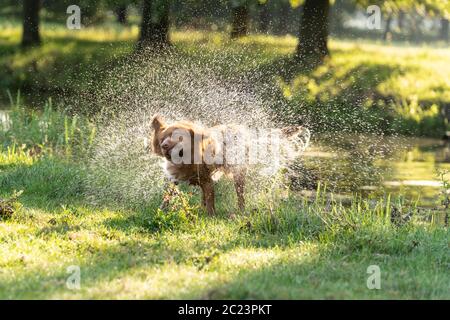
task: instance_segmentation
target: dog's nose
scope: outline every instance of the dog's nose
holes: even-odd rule
[[[164,150],[170,149],[169,148],[169,143],[165,142],[161,144],[161,148]]]

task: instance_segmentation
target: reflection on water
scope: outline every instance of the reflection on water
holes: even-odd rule
[[[327,184],[328,188],[334,192],[341,193],[359,192],[363,194],[374,195],[381,195],[387,192],[403,195],[411,199],[419,199],[421,205],[436,206],[439,202],[439,196],[442,189],[442,183],[438,173],[442,170],[450,170],[450,143],[444,140],[424,138],[372,136],[368,135],[358,135],[330,136],[324,135],[317,138],[305,155],[303,163],[306,168],[305,181],[320,181]],[[446,174],[446,179],[450,179],[450,174]]]

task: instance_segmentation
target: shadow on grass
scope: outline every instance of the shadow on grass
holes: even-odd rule
[[[379,86],[384,84],[394,78],[399,78],[413,71],[409,68],[386,64],[363,61],[355,63],[349,61],[345,64],[340,64],[329,58],[322,64],[318,65],[310,64],[299,64],[293,57],[283,57],[262,65],[250,73],[257,75],[256,81],[260,82],[262,88],[272,87],[262,93],[277,102],[274,107],[277,117],[286,117],[285,121],[294,124],[305,124],[316,132],[355,132],[376,133],[429,135],[433,130],[435,135],[441,136],[446,127],[444,119],[439,113],[430,118],[425,112],[431,106],[424,101],[417,101],[420,113],[424,112],[420,119],[411,119],[411,114],[406,108],[415,108],[413,102],[397,97],[385,95],[378,90]],[[334,50],[333,55],[340,56],[346,52],[343,50]]]
[[[446,255],[446,232],[425,233],[421,232],[387,234],[383,232],[372,234],[373,239],[368,239],[369,233],[363,232],[344,241],[335,241],[331,247],[319,242],[301,242],[282,251],[275,245],[263,249],[254,243],[235,243],[224,241],[224,247],[211,249],[195,240],[179,241],[175,244],[163,238],[136,239],[102,247],[96,247],[90,243],[73,241],[77,252],[82,258],[69,258],[49,270],[30,268],[18,277],[7,279],[0,284],[0,292],[4,298],[56,298],[60,297],[113,298],[121,295],[132,297],[137,295],[141,298],[261,299],[362,298],[415,298],[422,299],[445,298],[447,294]],[[82,273],[81,291],[71,291],[66,288],[67,270],[68,265],[78,265]],[[382,290],[368,290],[366,285],[368,276],[367,269],[369,265],[379,265],[382,271]],[[350,245],[351,240],[364,247],[357,249]],[[188,234],[174,234],[182,239]],[[218,278],[217,273],[228,276]],[[438,273],[443,277],[433,277]],[[134,293],[133,288],[140,291]]]
[[[45,299],[80,295],[86,298],[114,298],[125,290],[129,297],[133,297],[135,293],[127,289],[129,282],[138,283],[136,287],[148,289],[148,283],[156,282],[160,286],[144,293],[143,297],[155,298],[210,298],[224,283],[214,271],[221,268],[221,257],[233,257],[242,250],[257,250],[258,252],[281,248],[275,240],[270,246],[260,236],[258,240],[245,232],[234,231],[228,236],[220,235],[220,230],[215,230],[214,224],[223,222],[207,219],[209,231],[198,228],[183,232],[166,232],[145,236],[138,239],[130,234],[125,238],[114,243],[107,241],[100,245],[98,241],[79,240],[70,236],[67,231],[76,232],[81,230],[77,229],[64,230],[58,227],[37,230],[37,235],[42,236],[49,232],[57,233],[49,236],[54,240],[56,234],[63,239],[61,251],[72,250],[72,256],[63,254],[55,265],[44,270],[39,267],[26,268],[26,262],[19,262],[25,268],[18,277],[6,278],[0,285],[0,295],[4,298],[41,298]],[[71,265],[79,266],[82,274],[82,288],[80,292],[67,290],[65,281],[69,276],[65,269]],[[226,283],[239,281],[249,274],[256,274],[259,270],[247,265],[233,275]],[[120,229],[130,231],[135,227],[125,219]],[[110,228],[116,228],[109,221],[105,224]],[[165,274],[171,274],[171,278],[165,279]],[[203,281],[209,277],[211,281]]]
[[[69,202],[76,202],[83,191],[83,183],[84,174],[80,167],[71,163],[62,161],[55,161],[51,159],[43,159],[37,161],[31,165],[18,165],[5,171],[0,173],[0,189],[5,194],[11,193],[15,190],[23,190],[24,192],[19,200],[29,207],[43,209],[49,209],[59,207],[61,204]]]
[[[312,100],[317,100],[317,102],[338,101],[345,101],[349,103],[354,103],[368,97],[381,98],[381,94],[376,90],[377,86],[394,76],[405,74],[408,70],[397,68],[390,65],[371,63],[361,63],[357,65],[336,65],[332,58],[327,58],[323,64],[316,64],[298,63],[293,57],[284,57],[258,67],[255,73],[261,75],[261,81],[267,81],[276,77],[281,78],[284,82],[289,83],[298,82],[298,85],[293,87],[292,95],[307,95]],[[308,93],[305,88],[309,81],[314,81],[318,87],[316,91]],[[334,55],[343,54],[344,50],[334,50]]]
[[[13,92],[20,89],[31,102],[42,101],[51,96],[78,94],[88,89],[94,84],[102,79],[105,74],[133,51],[133,44],[128,41],[105,42],[76,39],[53,38],[45,41],[41,47],[24,50],[14,44],[6,44],[0,45],[0,87]]]
[[[83,222],[67,223],[55,213],[55,223],[48,223],[36,229],[29,236],[48,242],[49,250],[61,251],[61,257],[56,258],[50,254],[48,268],[44,270],[40,265],[27,265],[27,261],[11,261],[6,267],[21,270],[16,277],[4,278],[0,285],[0,295],[4,298],[36,298],[75,297],[110,298],[123,294],[133,297],[136,293],[128,287],[145,288],[144,296],[154,298],[269,298],[318,298],[399,297],[429,298],[445,297],[444,280],[434,277],[430,279],[430,274],[444,274],[448,263],[446,230],[436,231],[406,226],[400,229],[392,228],[373,229],[362,226],[353,231],[344,230],[332,236],[319,225],[306,223],[311,217],[303,217],[296,203],[281,208],[274,221],[267,221],[264,216],[248,217],[232,220],[223,216],[213,218],[201,217],[185,230],[151,232],[148,227],[150,212],[144,211],[119,212],[112,218],[104,217],[83,228]],[[36,208],[47,209],[52,204],[83,205],[82,192],[83,176],[78,168],[70,167],[63,163],[56,164],[47,159],[27,167],[20,167],[0,175],[0,188],[4,191],[23,189],[29,192],[23,203]],[[379,264],[387,274],[385,285],[389,292],[370,293],[365,286],[367,265]],[[71,265],[79,266],[82,273],[82,291],[71,291],[66,288],[67,273],[66,268]],[[156,281],[156,287],[148,288],[148,283]],[[221,278],[217,274],[230,275]]]
[[[95,287],[98,282],[112,280],[121,276],[135,268],[156,266],[161,264],[166,261],[179,261],[186,257],[183,253],[163,246],[159,243],[144,243],[141,241],[129,241],[117,245],[99,248],[92,247],[87,243],[81,243],[77,244],[73,255],[82,254],[84,257],[79,259],[75,258],[65,257],[66,263],[58,263],[58,266],[45,271],[40,268],[32,268],[22,273],[20,277],[7,279],[0,284],[0,291],[8,297],[23,298],[53,298],[63,293],[70,293],[66,286],[66,280],[68,276],[66,268],[71,265],[76,265],[80,267],[82,274],[82,287],[89,288]]]
[[[355,299],[440,299],[448,297],[448,290],[444,283],[450,279],[445,273],[446,267],[441,263],[429,263],[439,258],[440,254],[431,254],[418,250],[398,256],[378,253],[372,250],[364,250],[346,254],[319,252],[316,256],[307,258],[293,254],[291,258],[286,258],[279,262],[250,271],[242,271],[240,275],[224,285],[214,288],[207,292],[204,298],[213,299]],[[381,270],[381,290],[371,290],[366,286],[369,276],[368,267],[373,265],[379,266]],[[441,278],[430,276],[434,274],[444,275]]]

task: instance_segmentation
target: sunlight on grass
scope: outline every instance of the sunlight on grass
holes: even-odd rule
[[[59,39],[86,40],[96,42],[106,42],[117,41],[132,40],[137,37],[139,30],[138,26],[135,25],[128,27],[113,28],[109,27],[85,27],[79,30],[71,30],[60,24],[43,23],[41,29],[41,34],[43,38]],[[13,42],[19,42],[21,34],[21,27],[19,23],[1,22],[2,30],[0,33],[0,39]]]
[[[1,145],[0,147],[0,168],[5,166],[22,165],[32,165],[34,161],[34,157],[30,156],[30,155],[26,150],[25,146],[17,147],[14,143],[14,145],[6,147],[5,151]]]
[[[329,210],[319,195],[317,201],[305,208],[294,199],[290,199],[291,204],[279,203],[274,217],[267,219],[268,213],[263,212],[234,220],[200,216],[198,221],[190,223],[185,231],[162,230],[154,233],[150,228],[154,214],[150,212],[119,211],[84,206],[64,205],[51,209],[32,209],[38,203],[24,199],[24,208],[9,220],[0,222],[0,297],[5,298],[103,298],[107,297],[122,298],[283,298],[318,297],[326,294],[332,297],[371,297],[371,292],[364,290],[365,268],[376,260],[398,276],[386,280],[389,290],[376,295],[395,297],[431,297],[444,295],[443,278],[433,280],[422,274],[429,282],[429,286],[410,291],[409,274],[413,270],[406,266],[407,274],[396,266],[398,260],[407,261],[413,269],[431,268],[438,272],[440,265],[430,266],[424,255],[436,255],[445,259],[445,246],[446,232],[437,226],[431,227],[418,221],[398,229],[390,224],[387,203],[379,203],[372,209],[370,203],[357,201],[349,209],[333,203]],[[68,276],[66,268],[71,265],[79,265],[82,271],[81,291],[69,291],[64,284]],[[354,277],[355,270],[359,270],[359,277]],[[409,290],[395,289],[404,286]]]
[[[450,102],[450,49],[442,48],[437,49],[429,47],[406,47],[369,42],[362,44],[344,40],[331,40],[330,44],[332,55],[332,60],[313,74],[313,79],[295,80],[291,92],[301,91],[306,81],[319,80],[316,91],[309,91],[313,96],[331,91],[330,99],[340,92],[331,92],[333,88],[341,91],[352,83],[353,79],[342,79],[348,72],[360,66],[368,66],[353,74],[353,77],[363,76],[368,79],[366,90],[372,91],[376,90],[386,96],[392,96],[401,99],[435,102]],[[43,24],[44,47],[35,49],[25,55],[17,53],[12,57],[7,55],[0,59],[0,63],[7,61],[14,69],[27,67],[31,62],[36,61],[37,70],[56,63],[55,58],[64,59],[68,54],[80,49],[79,43],[87,41],[93,45],[97,44],[92,53],[103,43],[127,41],[130,46],[136,41],[138,34],[137,26],[122,28],[91,27],[73,31],[59,25]],[[194,46],[202,45],[197,49],[206,54],[205,49],[221,54],[229,54],[233,52],[242,52],[254,59],[282,57],[293,53],[297,42],[296,38],[292,36],[281,37],[262,35],[251,35],[232,42],[226,34],[218,32],[190,31],[173,31],[171,37],[174,43],[182,49],[196,50]],[[20,27],[16,24],[5,24],[0,34],[2,42],[19,43]],[[121,47],[115,46],[103,53],[108,55],[123,54]],[[387,67],[395,71],[388,74],[383,73]],[[370,65],[384,67],[370,70]],[[333,68],[333,74],[325,77],[319,76],[329,74]],[[61,44],[58,40],[64,40],[66,44]],[[87,45],[81,50],[88,50]],[[85,59],[89,60],[89,54]]]
[[[437,49],[430,47],[403,47],[384,45],[369,44],[362,46],[348,44],[343,46],[352,57],[351,62],[356,63],[379,64],[395,66],[397,72],[386,81],[378,85],[378,89],[385,95],[391,95],[413,100],[415,99],[431,101],[439,101],[450,102],[450,95],[448,91],[444,93],[441,89],[448,88],[450,81],[450,49],[446,48]],[[364,55],[358,55],[357,52],[364,52]],[[337,43],[335,48],[339,49],[340,45]]]

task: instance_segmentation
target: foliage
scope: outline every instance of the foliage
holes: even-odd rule
[[[441,203],[445,211],[444,222],[447,227],[449,226],[449,221],[448,221],[450,213],[450,181],[448,177],[450,177],[450,171],[448,170],[443,170],[437,173],[439,174],[442,183],[441,198]]]
[[[22,192],[23,191],[17,192],[15,191],[12,195],[6,199],[1,199],[0,197],[0,221],[7,219],[9,219],[21,208],[21,204],[18,202],[18,198],[19,198]]]
[[[255,82],[255,88],[270,86],[270,93],[279,92],[280,114],[288,110],[310,118],[310,122],[320,130],[328,129],[357,131],[364,130],[369,127],[389,133],[395,132],[418,135],[441,136],[448,126],[441,115],[441,108],[450,102],[448,83],[448,50],[444,48],[418,47],[405,48],[397,45],[383,45],[371,42],[331,41],[330,45],[333,58],[326,61],[324,65],[311,72],[295,68],[289,56],[295,49],[295,38],[253,35],[234,42],[229,42],[226,34],[188,31],[173,33],[171,37],[177,50],[189,58],[207,63],[213,61],[220,72],[239,75],[262,75],[261,82]],[[101,75],[129,53],[137,36],[137,29],[128,27],[117,29],[87,28],[73,35],[60,28],[43,28],[43,34],[48,40],[42,47],[26,54],[10,49],[19,38],[18,25],[6,27],[0,35],[8,44],[0,47],[0,51],[6,52],[0,57],[2,87],[14,90],[21,87],[31,91],[57,92],[63,90],[67,93],[88,92],[90,87],[101,80]],[[238,62],[233,65],[221,63],[230,59]],[[59,37],[73,37],[66,41],[61,41]]]
[[[413,10],[417,12],[421,12],[424,14],[430,13],[433,14],[438,14],[442,16],[447,17],[450,12],[450,2],[447,0],[382,0],[356,0],[355,2],[362,7],[366,7],[370,5],[379,5],[384,11],[389,13],[398,14],[402,10]]]
[[[12,107],[8,115],[9,121],[0,125],[4,127],[0,132],[0,137],[3,145],[10,146],[14,149],[16,145],[22,145],[18,152],[22,152],[26,151],[33,155],[39,155],[42,153],[49,153],[62,152],[66,156],[71,156],[75,154],[79,156],[85,153],[92,144],[95,134],[95,126],[89,122],[86,118],[81,118],[77,115],[71,116],[61,110],[54,110],[51,99],[49,99],[42,110],[36,111],[25,108],[22,104],[19,93],[15,102],[10,95]]]
[[[30,156],[30,154],[26,148],[26,145],[22,144],[20,147],[15,144],[6,147],[6,150],[4,147],[0,147],[0,160],[3,167],[13,166],[20,165],[32,165],[35,159],[35,157]]]
[[[197,219],[199,207],[190,204],[190,198],[192,195],[179,190],[176,186],[173,185],[168,187],[163,196],[163,205],[155,211],[151,219],[150,226],[151,229],[157,231],[186,229],[189,226],[190,222],[195,223],[196,219]]]

